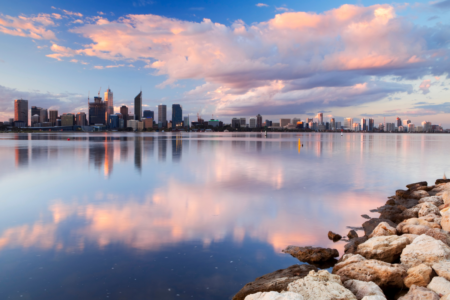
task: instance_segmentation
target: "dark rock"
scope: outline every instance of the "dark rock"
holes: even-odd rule
[[[359,237],[356,231],[354,230],[350,230],[347,235],[349,239],[351,239],[358,238]]]
[[[285,250],[282,250],[282,252],[290,254],[298,259],[303,262],[313,263],[324,262],[332,259],[339,256],[338,250],[329,248],[313,247],[309,246],[305,247],[292,246],[288,246]]]
[[[428,192],[433,190],[435,187],[435,185],[431,185],[433,186],[422,186],[417,188],[417,190],[423,190]]]
[[[396,205],[396,203],[394,199],[389,199],[386,203],[385,205]]]
[[[396,224],[392,221],[388,219],[376,218],[371,218],[373,219],[369,220],[362,224],[363,227],[365,232],[365,235],[368,236],[370,235],[379,223],[384,222],[388,223],[391,226],[395,228],[397,227],[397,224]]]
[[[292,282],[299,279],[304,278],[312,270],[316,271],[319,270],[315,267],[307,264],[300,265],[294,265],[285,269],[281,269],[271,273],[262,276],[255,279],[255,281],[248,283],[231,299],[236,300],[244,300],[247,295],[252,294],[259,292],[266,292],[273,291],[280,292],[287,289],[287,286]]]
[[[396,195],[397,197],[406,198],[407,194],[408,196],[408,192],[407,190],[403,190],[399,189],[400,190],[396,190]]]
[[[366,219],[369,219],[370,221],[371,217],[366,214],[362,214],[364,215],[362,215],[360,216]]]
[[[363,237],[354,238],[349,241],[344,247],[344,250],[345,254],[356,254],[358,246],[368,240],[368,238],[367,236],[363,236]]]
[[[396,197],[395,201],[398,206],[402,206],[408,209],[413,207],[417,205],[419,203],[419,199],[407,198],[402,198]]]
[[[405,219],[405,218],[402,214],[403,210],[401,209],[397,206],[386,205],[377,209],[380,213],[380,218],[383,219],[388,219],[394,222],[395,223],[399,223]],[[404,208],[404,206],[401,207]]]
[[[363,227],[348,226],[346,228],[357,231],[360,230],[362,231],[363,229]]]
[[[411,190],[411,189],[415,189],[419,187],[426,186],[429,184],[425,181],[421,181],[423,182],[419,182],[406,185],[407,188]]]
[[[328,232],[328,237],[329,239],[334,241],[334,242],[338,241],[342,239],[342,236],[338,234],[334,233],[331,231]]]
[[[438,184],[446,183],[450,182],[450,179],[437,179],[435,183],[435,185],[440,185]]]

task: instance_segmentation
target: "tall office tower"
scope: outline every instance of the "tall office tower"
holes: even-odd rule
[[[248,127],[252,128],[256,128],[256,119],[254,118],[250,118],[249,123],[250,121],[250,126]]]
[[[189,117],[190,116],[186,116],[185,118],[184,116],[184,125],[183,123],[184,127],[190,127],[190,126],[189,122],[190,124]]]
[[[396,119],[396,123],[397,127],[403,126],[402,125],[402,123],[401,118],[397,117]]]
[[[337,130],[341,130],[342,129],[341,122],[336,122],[336,128]]]
[[[411,122],[411,120],[407,119],[408,120],[403,120],[403,125],[404,127],[408,127],[408,124],[412,123]]]
[[[369,117],[368,131],[372,132],[374,128],[374,119],[370,118]]]
[[[245,127],[246,123],[246,118],[240,118],[240,125],[241,127]]]
[[[353,122],[353,126],[352,130],[356,132],[361,130],[361,128],[360,124],[355,122],[354,124]]]
[[[335,118],[331,118],[330,120],[331,130],[336,130],[336,125]]]
[[[144,110],[143,113],[143,117],[148,119],[152,118],[150,119],[154,119],[154,111],[148,110]]]
[[[40,111],[42,108],[34,106],[32,106],[31,109],[31,116],[38,115],[40,116]]]
[[[415,125],[411,123],[408,123],[407,128],[408,128],[408,132],[414,132],[415,130]]]
[[[51,126],[55,126],[56,125],[56,121],[58,118],[58,110],[50,110],[49,113],[49,122],[53,125]]]
[[[18,99],[17,98],[14,102],[14,103],[15,112],[14,121],[22,121],[24,122],[26,127],[29,125],[28,122],[28,100]]]
[[[167,119],[167,111],[166,113],[167,108],[166,105],[161,105],[163,104],[159,105],[158,106],[158,123],[162,123],[161,124],[162,127],[166,127]]]
[[[85,126],[87,125],[86,114],[83,112],[78,112],[76,115],[76,125],[81,126]]]
[[[135,120],[141,121],[142,117],[142,91],[135,97],[134,102],[134,108]]]
[[[281,119],[280,120],[280,127],[282,127],[286,126],[291,123],[291,119],[283,118]]]
[[[182,123],[182,109],[181,105],[177,104],[173,104],[172,107],[172,128],[174,129],[179,125]]]
[[[113,93],[108,87],[108,89],[104,94],[104,100],[106,104],[108,114],[112,115],[113,114],[114,114],[113,94]]]
[[[94,125],[99,124],[106,125],[107,123],[106,115],[107,111],[106,103],[104,101],[103,102],[101,97],[94,97],[94,102],[89,102],[89,100],[88,99],[89,117],[89,125]]]
[[[346,118],[344,121],[344,128],[348,130],[352,130],[353,128],[353,119],[351,118]]]
[[[35,124],[39,124],[40,116],[38,115],[35,115],[31,116],[31,127],[34,127]]]
[[[383,123],[379,123],[378,131],[379,130],[380,131],[384,131],[385,127],[384,129],[384,124]]]
[[[40,109],[40,123],[48,122],[48,113],[47,109]]]
[[[268,120],[265,121],[265,126],[267,127],[272,126],[272,121]]]
[[[361,120],[361,130],[366,131],[367,129],[366,120],[367,119],[363,118]]]
[[[421,124],[423,128],[423,131],[426,132],[431,130],[432,129],[431,124],[431,122],[425,121],[424,120]]]
[[[323,125],[323,113],[318,113],[317,118],[318,116],[319,121],[319,125]]]
[[[63,114],[61,117],[61,126],[74,126],[75,120],[75,116],[73,114],[69,113],[67,114]]]
[[[256,117],[256,128],[261,128],[262,126],[262,117],[259,113]]]
[[[124,105],[122,107],[121,105],[120,112],[121,113],[123,120],[124,124],[124,128],[127,128],[128,112],[128,107]]]
[[[313,118],[307,118],[307,123],[313,122]]]
[[[239,128],[240,126],[240,122],[238,118],[233,118],[231,122],[231,127],[234,128]]]
[[[297,118],[293,118],[292,120],[292,124],[295,126],[297,126],[297,123],[301,121],[301,119]]]

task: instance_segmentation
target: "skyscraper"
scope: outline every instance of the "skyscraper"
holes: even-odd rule
[[[178,125],[182,123],[182,107],[178,104],[173,104],[172,107],[172,127],[174,130],[177,126]]]
[[[86,114],[83,112],[78,112],[76,115],[75,120],[76,118],[76,125],[81,126],[86,126],[87,121],[86,118]]]
[[[56,125],[56,121],[58,117],[58,110],[50,110],[49,113],[49,122],[53,125],[51,126],[55,126]]]
[[[154,111],[148,110],[144,110],[143,113],[143,117],[148,119],[152,118],[150,119],[154,119]]]
[[[47,109],[40,109],[40,123],[48,122],[48,113]]]
[[[240,125],[241,127],[245,127],[246,123],[246,118],[241,118],[239,119],[240,121]]]
[[[104,94],[104,100],[106,104],[108,114],[112,115],[113,114],[114,114],[113,94],[113,93],[108,87],[108,89]]]
[[[330,120],[331,130],[336,130],[336,125],[335,118],[331,118]]]
[[[362,118],[361,121],[361,130],[366,131],[367,129],[366,123],[366,119],[364,118]]]
[[[256,128],[256,119],[254,118],[250,118],[249,122],[250,120],[250,126],[248,127],[252,128]]]
[[[122,107],[121,105],[120,112],[121,113],[123,120],[124,124],[124,128],[128,127],[127,126],[128,114],[128,107],[124,105]]]
[[[353,119],[351,118],[346,118],[344,121],[344,128],[348,130],[353,130]]]
[[[165,127],[167,122],[167,115],[166,111],[167,109],[166,105],[161,105],[163,104],[159,105],[158,106],[158,123],[161,123],[162,126]]]
[[[40,116],[40,109],[42,109],[42,108],[34,106],[32,106],[31,109],[31,116],[38,115]]]
[[[231,123],[231,127],[234,128],[239,128],[240,126],[240,122],[238,118],[233,118]]]
[[[134,102],[134,108],[135,120],[141,121],[142,117],[142,91],[135,97]]]
[[[396,120],[397,127],[398,127],[402,126],[402,123],[401,118],[397,117]]]
[[[259,113],[256,118],[256,128],[261,128],[262,126],[262,117]]]
[[[318,116],[319,121],[319,125],[323,125],[323,113],[318,113],[317,118]]]
[[[374,128],[374,119],[370,118],[369,117],[368,131],[372,132]]]
[[[25,126],[28,126],[28,100],[18,99],[16,99],[14,103],[15,113],[14,121],[23,121],[25,124]]]
[[[106,104],[102,99],[101,97],[94,97],[94,102],[88,102],[89,112],[89,125],[94,125],[98,124],[107,125],[106,114],[107,109]]]

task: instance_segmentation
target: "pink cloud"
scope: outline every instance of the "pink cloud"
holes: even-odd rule
[[[0,14],[0,32],[5,34],[18,36],[25,37],[29,37],[35,39],[56,39],[54,32],[45,28],[51,26],[55,26],[50,14],[40,14],[37,16],[28,17],[24,16],[14,17]]]
[[[424,94],[426,94],[430,92],[429,88],[431,87],[431,80],[423,80],[420,85],[419,88],[423,93]]]

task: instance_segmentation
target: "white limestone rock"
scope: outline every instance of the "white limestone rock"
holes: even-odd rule
[[[369,238],[380,236],[384,236],[397,235],[397,229],[391,226],[388,223],[384,222],[380,222],[370,235]]]
[[[421,208],[418,213],[418,216],[421,217],[431,214],[438,215],[440,215],[440,212],[437,206],[430,202],[427,202],[423,203]]]
[[[434,277],[431,281],[427,287],[429,289],[433,291],[439,295],[440,297],[442,296],[450,293],[450,282],[444,278],[442,277]]]
[[[366,259],[362,256],[358,254],[345,254],[342,258],[340,262],[333,267],[333,269],[332,273],[334,274],[342,268],[350,264],[352,264],[358,262],[365,261]]]
[[[423,234],[418,237],[410,244],[404,248],[402,253],[400,257],[401,263],[409,268],[417,266],[423,263],[430,266],[437,262],[450,259],[450,247],[445,244],[441,241],[427,235]]]
[[[413,285],[408,292],[408,293],[398,299],[399,300],[439,300],[440,298],[438,294],[437,294],[433,291],[424,287],[418,287],[420,286]]]
[[[420,203],[430,202],[431,203],[438,207],[443,204],[444,204],[443,197],[441,196],[428,196],[430,197],[425,197],[420,199],[419,202]]]
[[[387,299],[383,296],[377,295],[369,295],[371,296],[366,296],[363,298],[361,299],[364,300],[385,300]]]
[[[388,236],[380,236],[374,237],[363,243],[358,246],[357,254],[361,255],[367,259],[374,259],[386,262],[391,263],[397,260],[405,247],[410,244],[410,240],[406,237],[394,235]]]
[[[346,280],[348,281],[344,282],[344,286],[354,294],[358,300],[362,299],[366,296],[376,295],[381,296],[385,298],[384,294],[380,287],[374,283],[372,282],[368,282],[356,280]]]
[[[304,300],[304,298],[299,294],[291,292],[280,293],[272,291],[270,292],[260,292],[246,296],[245,300]]]
[[[441,262],[434,263],[432,266],[433,269],[439,277],[442,277],[450,281],[450,261],[439,261]]]
[[[430,267],[424,264],[421,264],[417,266],[409,269],[408,269],[406,278],[404,280],[405,286],[409,288],[413,285],[424,287],[428,285],[431,280],[432,275],[434,270]]]

